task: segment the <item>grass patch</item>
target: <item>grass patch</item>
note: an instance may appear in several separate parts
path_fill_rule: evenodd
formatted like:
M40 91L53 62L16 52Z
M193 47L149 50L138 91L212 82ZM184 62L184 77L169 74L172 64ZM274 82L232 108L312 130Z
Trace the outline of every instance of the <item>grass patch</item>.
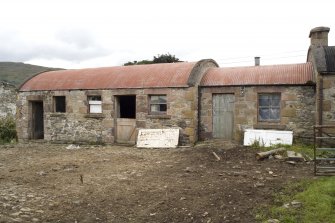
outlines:
M287 150L294 151L306 156L310 158L311 160L314 156L314 150L313 145L299 144L287 145L279 144L273 145L269 147L265 147L263 143L259 141L255 140L253 144L252 143L251 148L262 151L267 151L279 148L284 148Z
M325 177L314 180L307 180L297 183L288 185L284 190L276 194L275 197L273 206L269 207L262 207L257 210L256 219L262 222L265 222L269 219L277 219L281 222L290 223L302 222L307 223L335 223L335 177ZM301 207L284 207L285 204L288 204L293 201L297 201L301 202Z
M308 157L313 158L314 154L314 149L313 145L297 144L293 144L295 145L282 145L279 147L283 147L287 149L288 150L294 151L302 154L305 155L310 156Z

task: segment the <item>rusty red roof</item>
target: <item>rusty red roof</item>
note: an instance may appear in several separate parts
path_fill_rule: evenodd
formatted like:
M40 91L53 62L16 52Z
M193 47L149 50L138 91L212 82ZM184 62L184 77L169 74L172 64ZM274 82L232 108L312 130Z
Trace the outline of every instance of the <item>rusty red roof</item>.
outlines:
M210 68L203 78L201 82L201 86L219 86L254 85L301 85L309 83L313 80L313 69L311 63L303 63L301 64L293 64L277 65L259 66L245 67L223 68Z
M95 68L71 70L65 70L51 71L39 74L27 81L21 86L20 91L52 90L99 89L109 89L132 88L147 88L170 87L188 87L188 80L192 70L196 63L182 62L180 63L169 63L144 65L122 66L113 67Z

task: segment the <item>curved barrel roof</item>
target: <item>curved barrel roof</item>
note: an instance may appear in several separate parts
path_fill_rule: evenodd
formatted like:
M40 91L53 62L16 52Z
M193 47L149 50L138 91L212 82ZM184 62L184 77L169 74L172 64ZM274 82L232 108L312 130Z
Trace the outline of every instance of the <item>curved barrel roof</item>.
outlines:
M38 74L27 81L20 87L20 91L58 90L77 90L100 89L142 88L175 87L189 87L188 82L193 70L201 61L197 63L182 62L178 63L168 63L144 65L122 66L112 67L66 70L50 71Z
M310 49L314 57L315 61L315 66L318 72L323 73L334 73L335 71L335 46L317 46L319 47L314 47L311 49Z
M312 63L303 63L301 64L293 64L277 65L259 66L245 67L223 68L210 68L203 78L200 84L202 86L220 86L263 85L301 85L308 84L313 81L313 72Z

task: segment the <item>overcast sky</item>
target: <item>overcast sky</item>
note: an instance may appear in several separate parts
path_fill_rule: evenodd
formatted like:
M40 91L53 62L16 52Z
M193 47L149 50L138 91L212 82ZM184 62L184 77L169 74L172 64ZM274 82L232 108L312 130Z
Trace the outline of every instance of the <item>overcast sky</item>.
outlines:
M286 0L273 1L269 0L235 0L231 1L215 0L171 0L167 1L151 0L31 0L1 0L0 27L0 61L22 62L44 66L66 68L77 68L121 65L126 62L135 60L152 59L154 55L169 53L185 61L194 61L211 58L217 61L221 67L242 66L253 65L254 56L260 56L263 64L301 63L306 61L306 56L310 41L308 37L310 29L319 26L326 26L331 28L329 35L329 45L335 45L335 22L334 3L330 0L306 0L302 1Z

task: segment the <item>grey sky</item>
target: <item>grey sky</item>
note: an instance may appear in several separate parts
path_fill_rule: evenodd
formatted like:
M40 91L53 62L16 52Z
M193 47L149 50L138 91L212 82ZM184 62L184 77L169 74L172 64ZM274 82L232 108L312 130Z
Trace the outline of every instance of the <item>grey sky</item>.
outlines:
M124 0L120 1L104 0L87 1L83 0L59 0L55 1L35 0L24 1L20 0L2 0L0 19L0 61L17 61L52 67L74 68L108 66L121 65L128 61L150 59L156 54L170 53L185 61L194 61L206 58L211 58L215 60L222 66L236 66L253 65L253 56L261 56L261 64L299 63L306 61L306 55L309 44L308 34L311 29L317 26L327 26L331 28L329 36L329 45L335 45L335 15L332 9L333 2L329 0L307 1L300 1L284 0L280 1L260 0L251 1L243 0L226 1L214 0L201 1L197 0L190 1Z

